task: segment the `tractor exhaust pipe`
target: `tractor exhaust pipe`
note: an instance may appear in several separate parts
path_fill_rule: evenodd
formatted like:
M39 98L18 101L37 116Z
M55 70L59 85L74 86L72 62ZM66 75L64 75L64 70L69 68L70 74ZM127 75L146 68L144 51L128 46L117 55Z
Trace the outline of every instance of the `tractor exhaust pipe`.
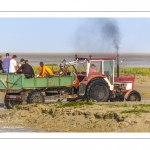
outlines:
M119 77L119 54L117 52L117 77Z
M117 56L117 77L119 77L119 48L116 44Z

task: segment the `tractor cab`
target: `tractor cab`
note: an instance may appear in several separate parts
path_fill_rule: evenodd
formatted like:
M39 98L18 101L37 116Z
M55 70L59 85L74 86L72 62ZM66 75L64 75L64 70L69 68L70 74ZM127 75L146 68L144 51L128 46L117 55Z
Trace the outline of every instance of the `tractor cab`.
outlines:
M105 75L111 84L112 86L114 83L114 71L115 61L115 57L93 57L89 56L91 57L83 57L77 58L78 62L85 62L83 63L78 63L76 66L78 73L77 73L79 77L80 81L84 78L80 78L84 75L84 77L87 77L92 75L95 76L99 75L100 77L100 75L104 76Z

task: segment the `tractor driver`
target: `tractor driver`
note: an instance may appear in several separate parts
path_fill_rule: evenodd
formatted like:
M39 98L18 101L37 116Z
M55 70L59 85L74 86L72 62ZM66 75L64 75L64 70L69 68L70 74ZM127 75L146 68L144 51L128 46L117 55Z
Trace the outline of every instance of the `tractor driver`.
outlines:
M46 76L53 76L55 74L53 72L49 67L45 66L43 62L40 62L40 67L38 68L39 70L39 75L43 77Z
M91 73L95 73L99 71L98 70L97 67L93 64L91 64L91 66L89 70L90 75Z

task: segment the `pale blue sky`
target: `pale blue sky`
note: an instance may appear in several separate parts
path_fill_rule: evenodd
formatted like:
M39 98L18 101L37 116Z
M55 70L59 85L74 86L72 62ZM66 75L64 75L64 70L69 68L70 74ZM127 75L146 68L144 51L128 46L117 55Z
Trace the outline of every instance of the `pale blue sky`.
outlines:
M0 18L0 51L3 52L88 52L98 52L115 51L114 47L110 38L105 37L101 30L102 25L106 26L105 25L108 21L114 24L118 28L120 40L119 46L120 48L120 52L150 52L150 18L105 18L60 18Z

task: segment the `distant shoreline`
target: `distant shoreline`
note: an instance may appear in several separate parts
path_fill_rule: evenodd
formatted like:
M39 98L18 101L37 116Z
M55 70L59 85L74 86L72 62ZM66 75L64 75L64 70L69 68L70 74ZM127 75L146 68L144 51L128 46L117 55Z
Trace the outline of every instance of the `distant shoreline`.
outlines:
M44 62L44 64L56 63L59 64L65 59L68 62L73 61L75 58L76 53L77 55L77 57L89 57L90 53L92 56L93 57L115 57L115 59L117 55L114 53L101 53L103 52L96 53L92 52L94 53L84 52L80 53L74 52L69 53L63 52L65 53L61 53L41 52L43 53L35 52L26 53L20 52L12 53L10 53L10 58L11 58L13 54L17 55L17 62L18 62L23 58L26 60L28 60L30 64L34 66L38 66L40 62ZM137 67L149 68L150 66L150 53L120 53L119 56L120 63L119 64L120 68L124 68ZM0 55L2 55L4 59L5 57L5 53L3 52L4 53L0 53Z
M108 53L104 52L94 52L90 51L88 52L62 52L64 53L60 52L55 52L57 53L51 52L7 52L11 55L10 56L15 54L18 55L34 55L32 54L41 55L47 55L54 56L59 55L59 57L64 56L75 56L76 53L78 56L82 56L87 57L91 54L94 58L95 56L98 57L105 56L105 57L109 56L107 57L112 56L116 56L116 52L109 53L107 52ZM148 53L142 53L138 52L134 53L124 53L120 52L119 55L122 56L148 56L148 57L150 56L150 52ZM5 56L6 52L1 52L0 55L1 55Z

